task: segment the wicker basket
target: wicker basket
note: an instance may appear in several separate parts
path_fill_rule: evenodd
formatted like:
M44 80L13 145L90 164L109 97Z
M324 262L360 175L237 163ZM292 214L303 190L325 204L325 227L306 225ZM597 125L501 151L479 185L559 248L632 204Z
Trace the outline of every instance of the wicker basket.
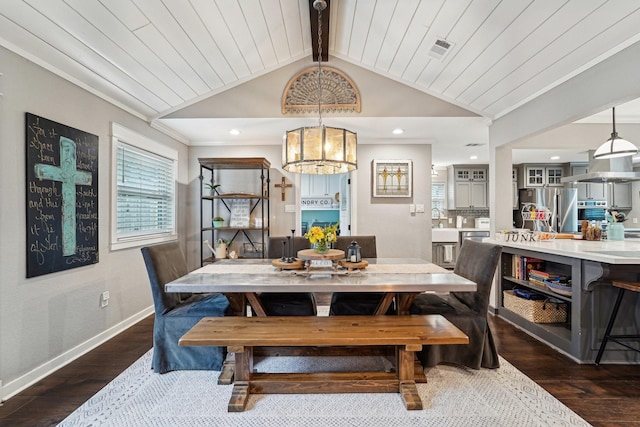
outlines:
M515 296L512 290L504 290L503 296L504 307L524 318L535 323L563 323L567 321L567 304L563 303L551 302L547 300L529 300Z

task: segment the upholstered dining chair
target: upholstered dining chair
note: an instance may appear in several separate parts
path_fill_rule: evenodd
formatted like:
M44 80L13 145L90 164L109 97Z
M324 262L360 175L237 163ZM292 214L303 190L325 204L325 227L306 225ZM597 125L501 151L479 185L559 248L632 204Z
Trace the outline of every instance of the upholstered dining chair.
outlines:
M493 279L502 251L502 246L471 240L464 240L453 272L477 283L477 290L473 292L452 292L447 295L422 294L417 297L410 310L411 314L441 314L466 334L470 341L468 345L439 345L425 346L422 351L417 353L423 367L430 367L443 363L465 366L473 369L488 368L499 368L498 354L487 319L490 294Z
M157 374L175 370L220 370L226 354L225 347L178 347L178 340L203 317L222 317L229 304L227 298L221 294L203 294L167 293L164 288L165 284L188 273L187 263L177 241L140 248L148 274L154 303L155 315L153 333L153 349L152 368Z
M330 315L370 315L374 314L376 309L384 296L384 293L354 293L338 292L332 294L330 306ZM342 250L346 252L352 241L356 241L361 248L361 252L362 258L377 258L376 238L374 234L369 236L338 236L337 241L333 243L333 248Z
M273 293L263 292L259 296L261 302L268 316L315 316L317 312L316 302L313 293ZM291 253L289 248L290 240L285 237L270 237L268 239L267 253L269 258L279 258L283 256L283 249L285 252L284 257ZM295 256L299 250L310 248L309 241L301 236L294 236L293 241L293 256ZM283 242L286 242L286 246L283 246Z

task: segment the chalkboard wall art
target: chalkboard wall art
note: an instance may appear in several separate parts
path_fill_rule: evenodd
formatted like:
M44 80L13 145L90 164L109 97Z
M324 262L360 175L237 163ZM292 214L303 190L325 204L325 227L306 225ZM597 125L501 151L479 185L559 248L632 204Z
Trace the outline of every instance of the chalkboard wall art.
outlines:
M27 278L98 263L98 136L32 114L26 112L26 161L27 261Z

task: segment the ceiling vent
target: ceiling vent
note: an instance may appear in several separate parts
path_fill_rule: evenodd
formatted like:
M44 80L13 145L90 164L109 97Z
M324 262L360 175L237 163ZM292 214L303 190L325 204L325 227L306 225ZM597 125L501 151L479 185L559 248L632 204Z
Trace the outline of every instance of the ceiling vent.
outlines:
M486 145L483 143L469 143L464 146L470 147L474 147Z
M428 53L431 57L437 60L442 60L449 52L454 46L454 44L442 38L438 38L431 47Z

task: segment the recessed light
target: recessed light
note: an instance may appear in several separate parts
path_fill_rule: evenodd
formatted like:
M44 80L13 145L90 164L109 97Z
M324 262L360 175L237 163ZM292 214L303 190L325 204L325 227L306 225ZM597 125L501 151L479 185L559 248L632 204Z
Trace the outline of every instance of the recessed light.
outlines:
M240 130L236 129L232 129L228 132L232 135L238 135L242 132Z
M396 135L399 135L404 133L404 129L398 128L395 129L391 132Z
M470 156L471 161L472 160L474 160L478 159L478 156L477 155L474 155Z
M556 160L560 159L560 156L556 156L558 155L554 156L551 156L550 159L552 160Z

